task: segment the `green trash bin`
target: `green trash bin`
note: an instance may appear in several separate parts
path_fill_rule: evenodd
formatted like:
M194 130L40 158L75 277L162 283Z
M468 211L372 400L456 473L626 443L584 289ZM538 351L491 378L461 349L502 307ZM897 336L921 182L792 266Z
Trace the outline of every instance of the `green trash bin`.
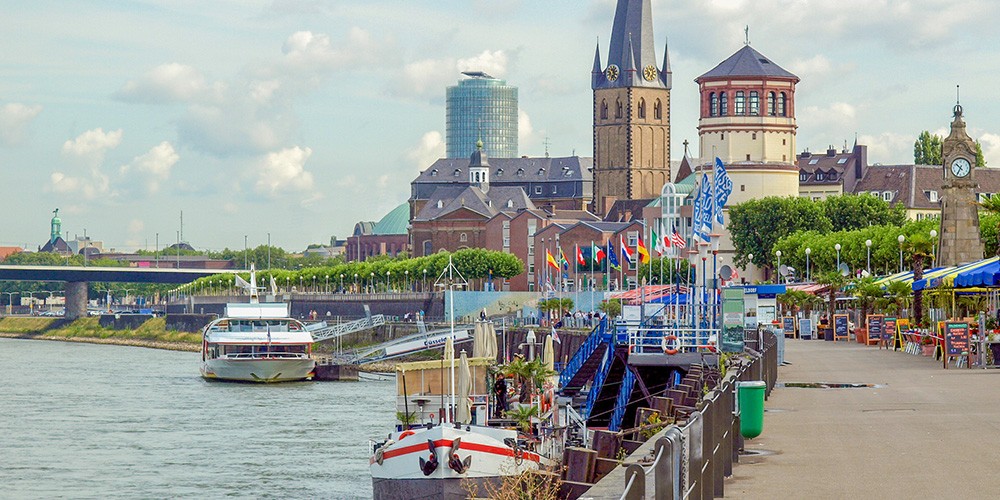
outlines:
M765 382L760 381L737 382L738 399L740 414L740 430L741 434L744 438L751 439L761 435L763 428L764 405L766 386Z

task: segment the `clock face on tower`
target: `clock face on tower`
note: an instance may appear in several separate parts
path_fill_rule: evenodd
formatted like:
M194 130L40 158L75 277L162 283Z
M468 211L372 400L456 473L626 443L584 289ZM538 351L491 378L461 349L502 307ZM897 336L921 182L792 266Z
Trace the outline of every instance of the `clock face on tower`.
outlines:
M614 81L618 79L619 73L619 69L616 65L612 64L606 69L605 74L609 81Z
M961 178L966 177L970 173L971 169L971 165L970 161L964 158L959 157L955 159L951 162L951 170L954 176Z
M643 70L643 76L646 81L652 81L656 78L657 74L657 70L655 66L651 65L647 65Z

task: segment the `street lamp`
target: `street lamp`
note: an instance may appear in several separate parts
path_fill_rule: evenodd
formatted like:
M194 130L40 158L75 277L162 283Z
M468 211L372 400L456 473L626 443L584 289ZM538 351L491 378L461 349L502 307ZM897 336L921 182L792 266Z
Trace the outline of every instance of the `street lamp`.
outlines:
M390 289L390 277L391 271L387 270L386 273L386 292L389 293Z
M344 276L345 275L341 273L340 276L340 292L343 293L344 287L343 282Z
M426 284L427 274L427 270L425 267L423 270L423 277L422 290L420 291L426 291Z
M778 277L776 281L780 284L781 279L780 274L781 260L782 252L778 249L775 253L775 254L777 258L777 271Z
M369 287L372 293L374 293L374 272L371 272L370 275L370 285Z
M867 253L867 260L866 269L870 275L871 271L870 270L870 255L872 243L873 243L871 239L867 239L865 242Z
M245 260L244 269L248 269L248 235L244 235L245 245L245 252L244 250L245 256Z
M313 291L315 294L316 290L316 284L317 276L315 275L313 275Z
M836 245L835 243L835 248L837 256L837 263L836 270L839 274L840 270L840 251L842 247L841 244L837 243Z
M408 270L404 270L404 290L405 292L408 286Z
M21 292L0 292L0 293L8 295L8 301L7 314L12 314L12 296L16 294L19 294Z
M358 277L359 277L358 273L355 273L354 276L354 289L355 293L357 293L358 281Z
M930 233L932 248L932 263L931 267L936 267L936 248L935 239L938 233L935 229L931 229L929 235Z
M329 293L329 280L330 276L326 274L325 279L325 284L324 291L325 293Z
M810 260L811 248L807 247L805 250L807 269L807 282L811 282L810 265Z
M905 240L905 236L900 234L897 238L899 245L899 272L903 272L903 244Z

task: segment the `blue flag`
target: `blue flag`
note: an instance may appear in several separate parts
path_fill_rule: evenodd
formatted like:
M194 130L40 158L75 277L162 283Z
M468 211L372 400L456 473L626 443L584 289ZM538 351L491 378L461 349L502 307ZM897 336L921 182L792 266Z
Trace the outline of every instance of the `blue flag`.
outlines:
M693 219L693 232L702 242L709 242L709 235L713 229L714 210L713 210L715 202L712 195L712 189L709 178L703 176L695 202L695 215Z
M619 267L619 263L616 251L612 241L609 239L607 244L607 248L606 252L608 261L610 266L615 267Z
M715 174L714 185L716 220L719 224L724 224L724 215L722 209L726 204L733 189L733 184L720 158L715 157Z

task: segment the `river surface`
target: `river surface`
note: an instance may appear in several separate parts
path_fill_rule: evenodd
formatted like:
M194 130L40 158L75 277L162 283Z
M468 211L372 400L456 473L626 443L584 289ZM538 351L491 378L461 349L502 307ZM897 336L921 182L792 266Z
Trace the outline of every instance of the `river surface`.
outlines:
M368 470L368 439L386 435L395 421L392 381L309 382L266 385L207 382L199 376L200 354L119 346L47 341L0 339L0 497L7 498L371 498L371 479Z

